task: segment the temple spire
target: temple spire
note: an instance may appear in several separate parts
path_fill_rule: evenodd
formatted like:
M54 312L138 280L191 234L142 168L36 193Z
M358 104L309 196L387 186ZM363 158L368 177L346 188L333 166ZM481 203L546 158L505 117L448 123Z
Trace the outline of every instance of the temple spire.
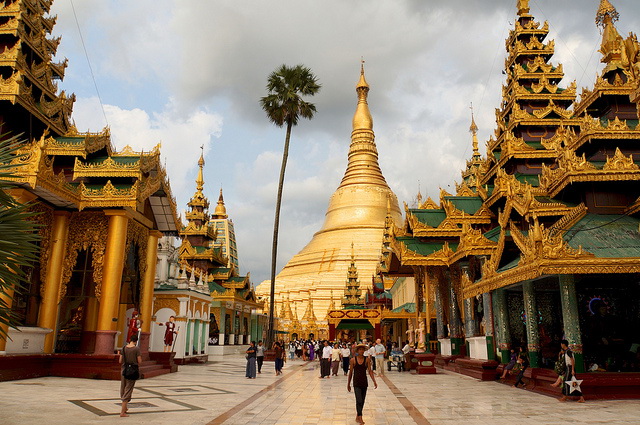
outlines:
M198 175L195 182L196 182L196 189L201 192L203 189L204 184L203 169L205 162L203 155L203 146L201 146L201 155L198 161L199 171L198 170Z
M517 7L518 11L517 12L518 16L525 17L531 16L529 15L530 9L529 4L529 0L517 0Z
M213 218L219 219L223 219L228 217L225 204L224 205L223 191L221 187L219 197L213 216L215 216Z
M353 130L373 130L373 120L367 104L368 93L370 88L365 78L364 65L364 60L361 60L361 69L360 78L356 86L356 90L358 97L358 104L353 119Z
M471 119L472 117L471 124L469 130L472 134L473 138L473 156L479 156L478 137L477 138L478 127L475 122L474 115L473 106L472 102L470 107L471 111Z
M361 62L360 78L356 86L356 91L358 100L352 123L353 129L351 137L351 142L348 159L349 159L348 166L340 186L341 187L351 184L372 184L380 186L388 187L380 169L378 161L378 154L375 142L375 137L373 129L373 120L369 109L367 100L368 94L370 88L365 78L364 67L364 59Z

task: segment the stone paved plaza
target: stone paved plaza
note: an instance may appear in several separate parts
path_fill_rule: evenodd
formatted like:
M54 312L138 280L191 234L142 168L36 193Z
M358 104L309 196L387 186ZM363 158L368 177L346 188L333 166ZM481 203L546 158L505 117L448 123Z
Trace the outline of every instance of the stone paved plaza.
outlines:
M119 382L52 377L0 383L0 391L3 395L0 423L61 425L130 423L145 424L355 424L355 395L346 392L346 377L342 375L329 379L319 380L318 362L304 363L298 360L286 364L284 376L274 377L272 363L266 363L262 373L255 381L244 378L244 357L236 356L202 365L180 366L180 372L137 382L130 408L130 418L119 418ZM456 374L439 370L437 375L416 375L394 371L388 372L376 391L371 387L367 395L364 417L367 424L497 425L558 424L563 422L577 424L637 424L640 401L591 401L584 404L569 402L563 404L552 398L493 382L482 382Z

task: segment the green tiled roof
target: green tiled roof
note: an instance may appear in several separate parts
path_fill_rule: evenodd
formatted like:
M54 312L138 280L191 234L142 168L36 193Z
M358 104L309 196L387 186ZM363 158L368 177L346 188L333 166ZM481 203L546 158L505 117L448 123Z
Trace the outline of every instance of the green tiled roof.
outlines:
M119 164L132 164L139 161L141 159L138 157L124 157L114 156L110 158L116 163ZM98 164L103 162L110 157L104 156L100 157L94 157L86 160L87 163Z
M219 292L221 293L226 291L226 288L225 288L213 281L209 281L208 284L210 292Z
M588 214L570 229L572 230L565 233L564 238L572 248L577 249L580 245L585 250L601 258L617 258L640 257L640 234L639 230L640 220L632 217L617 215Z
M83 144L84 140L84 137L56 137L55 140L62 143L67 144L74 144L79 145Z
M446 219L446 214L443 210L439 209L410 209L409 212L417 218L420 222L428 225L432 227L436 227Z
M403 243L408 249L421 255L427 256L443 248L444 243L421 242L421 241L415 238L409 237L397 237L396 240ZM454 251L457 249L458 243L449 243L449 247Z
M416 310L415 303L406 303L396 308L392 309L392 312L396 313L400 313L403 310L410 313L415 313Z
M501 226L498 226L484 233L484 237L494 242L497 242L499 238L501 230Z
M473 215L481 208L482 204L482 199L479 197L448 196L446 195L445 199L451 201L456 208L463 211L467 214Z

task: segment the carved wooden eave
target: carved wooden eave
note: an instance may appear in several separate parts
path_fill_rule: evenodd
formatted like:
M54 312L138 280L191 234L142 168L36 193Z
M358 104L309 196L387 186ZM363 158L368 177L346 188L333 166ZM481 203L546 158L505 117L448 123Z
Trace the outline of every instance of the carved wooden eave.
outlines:
M455 183L456 191L456 196L476 197L476 193L468 186L467 182L462 182L461 184Z
M466 223L463 227L459 244L455 252L451 257L451 263L454 263L468 256L489 256L497 249L498 243L490 240L485 237L480 229L474 229Z
M482 273L483 278L494 276L497 272L502 254L504 251L506 240L506 232L505 227L507 226L502 225L500 234L495 248L490 256L483 262L481 267Z
M85 186L82 181L78 187L81 197L78 207L80 211L85 208L127 207L136 209L137 205L137 198L139 182L137 181L131 186L127 188L116 188L109 179L106 184L99 188L90 188Z
M515 22L515 28L510 31L508 38L506 40L506 44L507 50L511 44L512 46L520 35L524 34L538 36L536 37L542 38L546 37L549 31L549 24L545 21L541 29L540 23L532 19L527 23L524 26L518 21Z
M129 177L139 179L142 177L142 172L140 169L140 160L129 163L120 163L114 160L113 157L108 157L101 162L93 163L86 163L81 161L76 157L74 162L73 173L73 179L75 180L82 177Z
M539 55L548 59L554 54L555 48L555 40L550 40L547 44L543 43L536 37L534 37L526 44L520 40L514 40L516 42L507 44L508 57L505 61L505 69L511 69L515 63L519 56L534 56Z
M447 266L452 263L450 260L454 253L454 252L446 241L441 249L426 256L415 252L411 250L402 242L397 242L394 248L394 251L398 257L402 265L415 266Z
M577 208L558 202L541 202L536 199L536 195L532 186L527 184L522 184L517 186L516 190L507 198L507 203L521 216L526 218L532 215L543 216L557 216L564 215Z
M473 283L468 287L462 288L463 298L468 298L508 286L547 275L570 274L621 274L640 273L640 258L598 258L585 257L572 259L544 259L522 266L518 265L512 269L499 273L487 278L483 278Z
M427 200L422 203L417 207L420 209L440 209L440 205L435 202L431 197L428 197Z
M565 149L558 160L558 168L552 169L543 164L540 180L541 186L547 189L549 196L554 197L569 184L581 182L639 181L640 179L640 167L634 163L632 155L627 157L616 147L615 155L611 157L607 157L606 163L602 169L598 169L595 165L586 160L584 154L580 157L576 156L572 150Z
M534 187L528 184L519 182L514 175L507 174L502 168L497 168L493 191L490 196L486 198L484 205L487 207L491 207L495 202L503 197L509 197L515 193L523 193L530 191L533 196L545 196L546 194L545 189L538 187Z
M580 96L580 100L574 104L574 110L576 115L581 115L597 100L601 97L614 95L627 96L631 95L636 88L637 82L632 81L631 79L626 83L622 80L618 78L611 83L601 77L598 77L594 86L592 89L583 88Z
M215 241L217 237L217 233L214 227L204 224L202 226L198 226L194 221L188 223L186 227L179 231L180 236L185 236L189 235L198 236L204 236L210 239Z
M640 212L640 196L636 201L629 206L625 211L624 214L629 216L637 214Z
M566 145L568 149L576 150L585 144L594 140L605 139L628 140L636 140L640 139L640 128L637 127L632 129L628 125L626 120L620 120L617 116L612 120L609 121L606 127L602 125L602 122L598 119L585 115L582 119L580 127L580 133L577 135L568 139Z

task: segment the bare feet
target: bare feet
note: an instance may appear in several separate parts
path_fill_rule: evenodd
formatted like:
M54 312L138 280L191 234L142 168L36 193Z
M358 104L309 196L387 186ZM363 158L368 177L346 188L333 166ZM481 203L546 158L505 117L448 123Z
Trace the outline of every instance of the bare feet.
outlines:
M122 413L121 412L120 417L128 417L131 416L126 413Z
M559 384L555 383L551 384L550 386L558 388L556 387L559 387Z
M585 400L583 396L581 396L578 401L580 403L585 403Z
M566 396L562 396L559 400L561 402L566 402L567 399Z

